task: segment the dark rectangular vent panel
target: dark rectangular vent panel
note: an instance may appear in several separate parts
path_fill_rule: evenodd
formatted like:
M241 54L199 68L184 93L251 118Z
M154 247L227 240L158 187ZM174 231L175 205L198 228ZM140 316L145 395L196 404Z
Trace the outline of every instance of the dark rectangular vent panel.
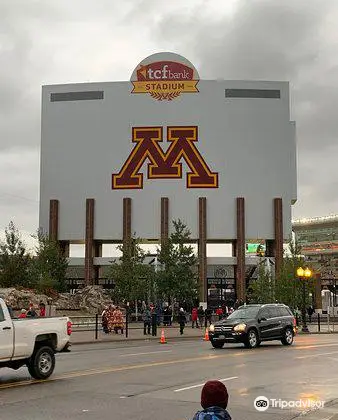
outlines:
M261 98L280 99L280 90L262 89L226 89L225 92L225 97L230 98Z
M81 92L69 92L55 93L51 93L50 98L51 102L64 101L71 101L92 100L102 100L104 97L104 92L102 91L83 91Z

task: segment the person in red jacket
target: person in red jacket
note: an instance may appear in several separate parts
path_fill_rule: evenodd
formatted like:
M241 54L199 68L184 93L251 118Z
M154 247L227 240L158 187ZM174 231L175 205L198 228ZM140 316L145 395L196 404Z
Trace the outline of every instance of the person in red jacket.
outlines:
M199 328L198 321L198 310L195 306L192 310L192 315L191 313L192 321L192 328L194 328L195 323L196 325L196 327Z
M20 315L19 314L18 318L26 318L27 316L27 311L24 309L22 309Z
M223 315L223 310L221 306L219 306L216 310L216 314L219 318L219 320L221 320Z
M42 302L40 302L39 307L39 316L41 317L45 317L46 315L46 307L44 303Z

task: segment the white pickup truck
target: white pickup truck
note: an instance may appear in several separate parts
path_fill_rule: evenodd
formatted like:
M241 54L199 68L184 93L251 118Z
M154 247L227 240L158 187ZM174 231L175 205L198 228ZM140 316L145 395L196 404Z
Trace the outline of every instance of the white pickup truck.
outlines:
M4 300L0 298L0 368L6 367L14 369L18 369L22 366L26 365L32 377L39 379L46 379L53 373L55 365L55 352L67 351L70 345L71 323L68 317L36 318L12 319Z

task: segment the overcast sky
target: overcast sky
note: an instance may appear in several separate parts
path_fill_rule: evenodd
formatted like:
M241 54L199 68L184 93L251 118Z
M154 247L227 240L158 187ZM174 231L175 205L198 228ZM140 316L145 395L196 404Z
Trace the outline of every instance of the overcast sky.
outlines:
M293 210L294 218L325 215L338 212L338 147L336 139L338 131L338 0L271 0L263 1L241 0L6 0L0 0L0 225L0 231L13 219L20 230L32 233L38 226L40 122L41 106L41 85L48 84L99 81L128 80L133 69L146 56L159 51L172 51L187 57L197 68L202 79L290 80L292 119L296 120L298 143L298 201Z

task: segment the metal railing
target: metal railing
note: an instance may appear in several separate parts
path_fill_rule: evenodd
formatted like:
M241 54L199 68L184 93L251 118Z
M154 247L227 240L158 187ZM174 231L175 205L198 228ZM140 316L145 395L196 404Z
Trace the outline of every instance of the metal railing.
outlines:
M102 324L102 316L98 314L94 315L77 316L70 315L69 317L72 323L72 333L91 332L93 333L95 340L98 340L100 331L102 333L104 332ZM133 335L133 331L140 330L144 331L144 323L137 321L130 321L126 314L123 318L123 333L127 339L131 335ZM179 332L179 325L176 321L175 316L170 325L164 325L162 317L158 323L157 316L153 316L150 328L152 336L157 336L159 328L170 329L177 329ZM219 317L217 316L212 316L212 322L218 321ZM203 328L206 328L205 318L203 320L202 325L198 324ZM191 320L187 320L186 327L191 327ZM109 332L114 334L114 331Z

